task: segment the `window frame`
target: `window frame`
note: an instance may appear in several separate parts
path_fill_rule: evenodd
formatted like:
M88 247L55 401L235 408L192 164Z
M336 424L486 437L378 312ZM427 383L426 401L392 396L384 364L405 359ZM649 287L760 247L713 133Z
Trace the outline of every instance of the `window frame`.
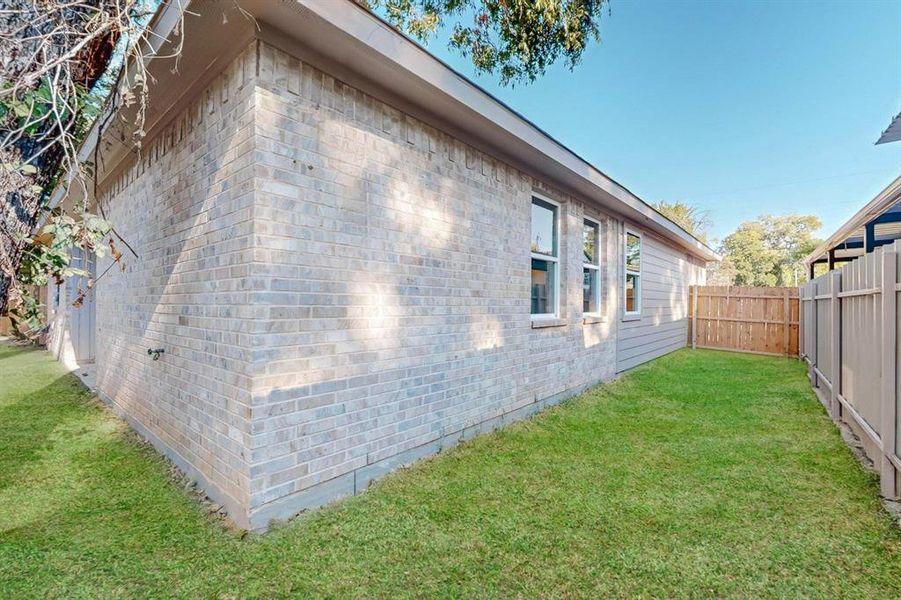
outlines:
M561 276L560 253L562 233L561 225L562 217L562 204L536 192L532 192L530 202L530 265L532 260L540 260L555 263L553 288L554 292L553 312L545 313L531 313L531 306L530 311L531 320L536 321L559 318L560 302L560 282ZM535 199L555 207L554 232L554 245L553 249L555 256L538 253L531 251L531 208L535 203Z
M622 282L623 298L623 314L625 319L634 320L641 318L642 304L642 272L644 263L643 256L643 234L639 231L625 226L623 238L623 278ZM629 235L637 237L639 241L639 267L637 270L628 268L628 243ZM636 305L635 310L631 311L627 310L627 283L628 275L632 275L637 276L635 290Z
M596 271L597 285L594 293L595 299L596 311L588 312L584 311L584 300L583 303L583 316L594 317L600 317L602 314L601 266L602 258L602 227L599 220L583 215L583 229L586 224L590 224L594 226L596 231L595 252L595 263L589 263L584 260L584 236L582 241L583 245L583 259L582 263L584 279L584 270L585 268ZM582 285L584 286L584 280Z

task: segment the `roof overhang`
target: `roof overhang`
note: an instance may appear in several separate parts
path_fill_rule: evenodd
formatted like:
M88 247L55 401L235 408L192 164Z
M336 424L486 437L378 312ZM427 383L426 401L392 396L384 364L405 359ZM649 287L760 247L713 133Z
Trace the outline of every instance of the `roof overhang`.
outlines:
M813 252L805 258L805 263L809 265L827 255L830 250L842 246L857 235L860 229L881 215L891 210L897 203L901 202L901 175L890 184L816 248Z
M96 179L101 182L109 173L108 163L114 158L117 162L132 149L130 145L127 150L122 142L113 133L113 127L104 126L115 117L121 109L115 102L109 101L88 130L77 154L78 161L83 164L93 161L101 153L104 160L94 166ZM190 0L163 0L156 12L148 23L142 55L148 70L153 70L161 61L157 57L173 51L173 42ZM90 192L75 184L76 172L69 171L64 176L61 182L54 190L49 203L50 208L58 206L68 197L81 197ZM123 89L132 84L131 78L126 81L121 80L116 83L117 89ZM155 96L158 92L159 86L154 85L152 91ZM135 69L126 70L133 74Z
M881 135L875 144L877 145L901 140L901 113L899 113L892 121L886 130Z
M149 138L183 104L210 83L223 64L244 47L239 42L257 37L293 54L414 117L419 118L537 178L594 203L659 235L695 256L708 261L720 260L718 254L519 114L351 0L301 0L282 2L267 0L240 0L240 10L224 15L232 3L193 2L185 16L185 35L177 72L173 72L171 62L160 61L151 70L155 80L152 87L146 129ZM188 7L187 0L164 2L153 24L156 39L170 39L174 29L173 19ZM99 178L108 177L131 150L115 139L128 138L119 132L109 135L103 163L97 166ZM82 151L89 157L98 138L93 129ZM160 50L161 56L167 53L165 45Z

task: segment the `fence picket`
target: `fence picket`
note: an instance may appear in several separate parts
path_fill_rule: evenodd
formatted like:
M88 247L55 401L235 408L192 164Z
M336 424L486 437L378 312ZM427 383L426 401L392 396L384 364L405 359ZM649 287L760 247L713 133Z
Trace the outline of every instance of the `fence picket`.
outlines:
M691 331L689 342L693 347L712 348L786 356L797 356L799 346L800 316L798 288L763 288L732 286L693 286L690 296Z
M884 497L894 498L898 492L900 461L898 455L898 408L899 404L897 332L898 328L897 301L901 271L898 256L899 243L878 249L800 287L799 325L801 329L799 339L802 359L806 361L811 385L834 419L848 424L865 441L864 446L880 473L880 491Z
M789 293L787 288L783 292L783 307L782 311L784 319L783 328L783 348L787 356L791 354L791 345L790 341L791 337L791 325L790 325L792 314Z
M896 491L896 470L890 459L895 454L896 420L896 312L896 253L892 251L884 251L882 255L882 295L882 352L881 421L880 431L882 451L880 470L880 490L883 496L893 498Z
M830 329L831 337L831 376L830 411L834 419L838 419L840 415L840 403L839 398L841 390L841 332L840 328L841 318L841 300L838 295L841 289L841 271L833 271L830 280L831 297L830 302L831 325Z
M810 325L812 333L808 374L812 387L817 388L817 378L816 373L818 341L817 343L818 323L817 313L818 311L818 301L816 300L817 290L817 286L816 281L812 281L809 288L810 296L810 315L811 321Z
M698 295L697 286L694 286L693 292L692 313L692 347L693 349L697 347L698 333L697 327L698 303Z

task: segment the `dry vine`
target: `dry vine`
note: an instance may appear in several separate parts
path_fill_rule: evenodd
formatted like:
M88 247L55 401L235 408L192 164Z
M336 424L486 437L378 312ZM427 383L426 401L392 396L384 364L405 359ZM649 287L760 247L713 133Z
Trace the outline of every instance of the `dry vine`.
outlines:
M151 76L147 68L150 58L163 58L154 51L162 45L148 24L160 4L153 0L0 0L0 192L5 200L0 215L0 314L6 310L33 331L40 328L40 306L29 290L49 282L61 283L69 275L86 274L72 264L71 248L98 255L110 252L115 262L123 260L113 238L128 246L107 220L100 205L100 216L92 213L95 195L94 161L79 159L79 149L91 125L97 120L101 131L122 115L118 108L133 106L130 128L135 148L140 148ZM50 198L57 185L81 187L78 204L51 210ZM166 57L177 57L181 50L181 22L172 33L177 43ZM76 306L83 301L84 289L75 300ZM92 158L98 160L99 144Z

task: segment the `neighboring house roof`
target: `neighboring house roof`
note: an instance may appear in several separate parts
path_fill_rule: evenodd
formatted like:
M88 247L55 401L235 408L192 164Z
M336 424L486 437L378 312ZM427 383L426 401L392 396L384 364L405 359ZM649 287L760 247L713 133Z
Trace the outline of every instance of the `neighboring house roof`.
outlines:
M877 140L876 144L882 144L901 140L901 113L900 113L894 117L894 118L886 130L882 133L881 137Z
M827 257L830 250L834 250L836 258L852 258L865 254L864 242L866 225L873 223L874 239L879 243L901 239L901 176L899 176L832 234L809 255L805 259L805 263L821 262Z
M151 25L155 39L166 39L174 29L172 13L185 11L185 39L176 74L170 64L156 70L146 131L167 123L170 112L182 109L187 99L200 92L214 74L246 43L257 36L331 73L349 85L360 88L390 104L542 180L596 203L654 232L696 256L710 262L721 258L710 248L628 190L496 98L352 0L298 0L294 2L273 2L269 0L241 0L241 12L223 20L223 3L197 3L165 1ZM106 162L98 167L99 178L109 174L131 150L104 131ZM97 141L96 125L88 136L82 155L89 158Z

